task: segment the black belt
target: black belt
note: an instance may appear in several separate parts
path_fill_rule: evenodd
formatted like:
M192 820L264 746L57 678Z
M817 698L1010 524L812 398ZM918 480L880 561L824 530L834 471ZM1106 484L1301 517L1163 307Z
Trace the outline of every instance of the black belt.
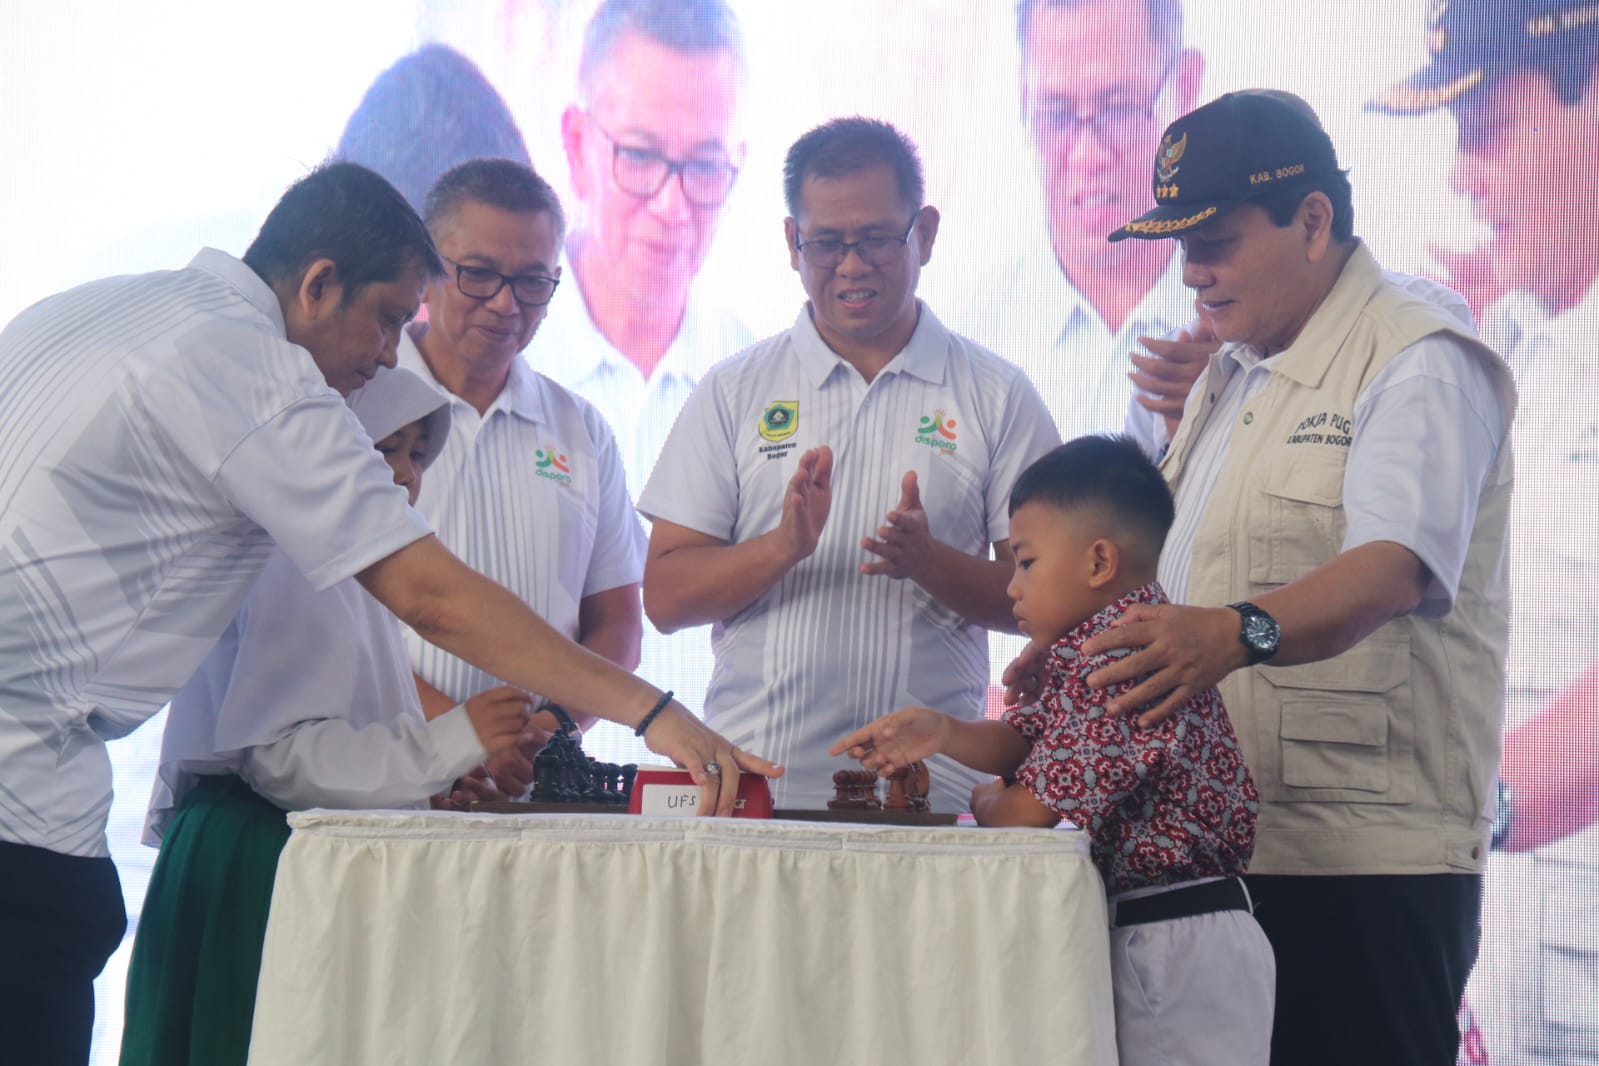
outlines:
M1236 876L1131 899L1113 901L1113 926L1124 927L1224 911L1251 911L1249 899L1241 881Z

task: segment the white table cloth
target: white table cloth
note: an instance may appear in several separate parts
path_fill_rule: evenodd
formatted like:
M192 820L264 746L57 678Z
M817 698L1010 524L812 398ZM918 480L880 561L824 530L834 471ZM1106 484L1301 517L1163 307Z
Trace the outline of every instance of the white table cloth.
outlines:
M650 1064L936 1064L1027 1063L1115 1065L1115 1050L1104 893L1081 834L1073 831L934 829L723 819L655 819L618 815L489 815L307 812L289 817L294 830L279 865L261 973L250 1061L255 1066L340 1066L454 1063Z

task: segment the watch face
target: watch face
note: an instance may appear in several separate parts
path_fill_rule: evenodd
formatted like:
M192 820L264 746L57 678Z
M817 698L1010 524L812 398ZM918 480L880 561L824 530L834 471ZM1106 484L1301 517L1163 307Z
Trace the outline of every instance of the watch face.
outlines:
M1277 623L1267 615L1255 614L1243 618L1242 635L1246 644L1260 654L1270 654L1276 651L1280 637L1280 629Z

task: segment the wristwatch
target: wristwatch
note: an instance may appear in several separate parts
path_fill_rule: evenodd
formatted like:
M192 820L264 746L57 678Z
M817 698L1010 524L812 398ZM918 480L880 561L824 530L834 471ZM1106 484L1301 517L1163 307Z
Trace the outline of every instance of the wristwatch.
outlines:
M1240 642L1248 649L1251 664L1257 664L1270 659L1277 653L1281 634L1279 624L1271 615L1256 605L1246 601L1227 605L1241 615Z

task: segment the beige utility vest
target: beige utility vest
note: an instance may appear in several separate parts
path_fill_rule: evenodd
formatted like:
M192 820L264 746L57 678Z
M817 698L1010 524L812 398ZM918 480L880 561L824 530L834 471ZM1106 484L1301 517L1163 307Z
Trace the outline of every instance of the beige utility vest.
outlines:
M1236 671L1219 686L1262 799L1251 872L1261 874L1412 874L1480 871L1487 851L1494 781L1500 760L1507 639L1506 533L1513 466L1507 441L1484 484L1454 606L1442 619L1411 614L1391 620L1342 655L1290 668L1265 665ZM1515 389L1502 360L1439 310L1386 282L1364 245L1357 247L1332 290L1290 347L1273 359L1269 383L1239 413L1215 488L1206 502L1193 545L1188 602L1208 606L1247 600L1296 580L1340 554L1346 527L1342 486L1352 437L1355 402L1372 379L1405 348L1432 334L1449 333L1493 372L1512 411ZM1191 406L1161 467L1174 488L1180 484L1189 447L1214 406L1214 392ZM1218 357L1212 356L1208 380L1218 380Z

